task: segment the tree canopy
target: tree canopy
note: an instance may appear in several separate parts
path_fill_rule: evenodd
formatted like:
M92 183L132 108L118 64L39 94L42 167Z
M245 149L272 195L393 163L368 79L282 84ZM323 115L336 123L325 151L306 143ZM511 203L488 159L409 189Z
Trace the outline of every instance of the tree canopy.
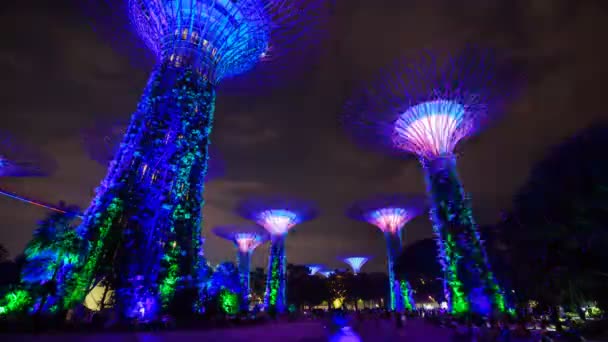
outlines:
M534 299L549 305L566 305L577 307L589 301L598 301L604 308L608 308L608 296L604 293L608 285L608 265L604 262L608 256L608 156L605 149L608 144L608 124L602 123L590 127L552 149L543 160L534 167L529 178L515 196L513 208L496 228L504 247L503 256L510 266L510 274L518 299Z

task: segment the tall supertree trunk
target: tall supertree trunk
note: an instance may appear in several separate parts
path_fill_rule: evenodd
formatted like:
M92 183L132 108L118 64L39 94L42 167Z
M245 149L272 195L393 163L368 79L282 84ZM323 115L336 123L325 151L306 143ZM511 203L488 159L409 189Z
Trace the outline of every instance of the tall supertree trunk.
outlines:
M240 304L242 312L247 312L249 308L250 279L250 267L251 251L242 251L238 250L238 257L239 277L241 288L241 299Z
M114 254L112 268L105 265L103 269L113 269L119 277L116 282L116 304L125 316L130 317L140 314L142 304L150 315L155 315L158 302L166 309L179 285L187 286L195 274L200 243L200 220L204 177L207 167L209 136L212 127L215 95L214 86L202 75L186 67L180 68L161 63L153 72L118 152L92 203L87 211L79 231L93 241L85 265L76 276L76 285L69 297L73 305L82 300L93 277L102 277L100 261Z
M401 230L394 233L386 232L385 237L387 245L387 257L389 281L389 310L402 312L404 309L404 303L401 294L400 286L399 282L396 278L394 269L395 261L401 252L402 248L401 234Z
M441 263L444 273L444 283L446 296L450 302L451 313L459 314L471 311L484 314L488 314L494 311L501 312L505 311L504 297L491 271L489 263L473 217L470 203L464 191L456 170L456 162L455 157L449 156L423 162L429 195L431 200L431 217L438 242Z
M268 312L272 314L277 313L284 313L286 308L286 269L285 246L285 239L286 235L273 235L271 238L271 243L267 278L265 296L264 302Z

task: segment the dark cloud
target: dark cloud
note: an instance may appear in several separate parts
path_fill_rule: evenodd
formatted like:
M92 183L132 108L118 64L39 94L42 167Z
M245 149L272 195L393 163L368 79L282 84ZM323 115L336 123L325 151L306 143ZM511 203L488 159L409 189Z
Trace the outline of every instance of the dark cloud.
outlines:
M344 267L336 258L346 254L366 254L374 256L367 269L382 269L385 256L382 234L373 226L345 218L342 211L353 201L382 191L424 192L424 178L415 160L404 162L359 149L349 141L337 123L341 105L360 82L364 82L397 57L416 53L419 49L439 47L457 50L468 41L496 47L525 68L528 84L503 119L461 148L459 171L467 190L471 194L479 223L496 222L501 210L509 206L513 192L523 183L533 163L552 145L601 117L605 117L602 89L608 74L608 53L602 44L608 28L605 1L536 0L466 1L437 0L423 1L378 0L374 1L337 1L330 34L319 62L298 82L257 97L220 93L217 100L216 125L212 139L226 163L227 176L207 185L205 215L206 254L214 262L233 257L232 245L208 233L214 225L245 222L232 209L239 199L250 193L279 192L317 201L322 213L316 220L304 223L286 240L290 262L322 263ZM81 145L80 131L100 120L127 120L136 105L149 72L145 67L136 68L128 57L114 51L110 43L101 40L67 0L43 6L44 1L22 2L0 12L0 37L4 45L0 55L0 98L3 104L3 128L39 146L61 164L56 174L46 179L0 179L0 186L49 202L63 200L86 207L94 189L104 175L104 169L87 157ZM1 240L13 254L19 253L45 210L0 197ZM426 214L406 226L406 244L432 235ZM254 265L264 266L268 254L266 245L253 255Z

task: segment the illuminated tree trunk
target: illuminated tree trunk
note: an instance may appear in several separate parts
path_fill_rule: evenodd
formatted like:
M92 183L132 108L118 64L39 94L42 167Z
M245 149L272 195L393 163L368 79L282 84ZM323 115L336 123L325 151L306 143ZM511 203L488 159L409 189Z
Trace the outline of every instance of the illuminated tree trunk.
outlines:
M402 312L404 309L404 303L401 294L400 285L395 276L394 265L395 261L401 252L402 248L401 233L400 229L397 233L385 233L387 248L388 276L389 274L389 310Z
M242 312L247 312L249 308L250 279L250 265L251 251L244 252L239 250L238 255L239 278L241 287L241 300L240 304Z
M272 314L279 313L284 313L286 308L286 275L285 240L286 235L273 235L271 238L271 243L268 270L265 297L264 302L268 312Z
M82 301L86 293L86 285L94 278L103 277L106 270L112 270L119 276L116 282L116 304L126 317L139 316L142 304L146 307L146 315L155 316L159 301L166 310L179 286L189 286L195 273L200 246L200 223L204 175L207 169L208 144L213 120L215 93L213 85L194 70L161 64L155 68L114 160L93 201L87 211L79 231L93 241L86 263L74 280L77 285L70 296L72 305ZM112 259L111 267L101 264ZM109 260L108 255L117 255Z
M403 299L404 304L404 308L407 310L413 310L415 306L415 302L413 297L413 293L410 285L408 281L407 281L403 279L399 281L400 288L400 292Z
M438 238L439 257L444 273L444 292L449 302L452 313L459 314L471 311L483 314L488 314L494 311L501 312L505 311L504 297L490 269L485 250L472 215L471 207L462 186L456 170L455 157L444 157L429 161L424 161L428 191L431 201L431 218L433 222L434 230Z

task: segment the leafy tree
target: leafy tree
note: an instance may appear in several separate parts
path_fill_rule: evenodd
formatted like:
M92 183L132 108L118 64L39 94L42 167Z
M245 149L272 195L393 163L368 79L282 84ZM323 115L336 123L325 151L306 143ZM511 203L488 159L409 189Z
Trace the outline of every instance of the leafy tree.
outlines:
M211 277L210 294L214 296L218 295L221 290L226 289L233 293L237 294L241 292L238 270L237 266L232 262L223 262L216 267Z
M378 300L382 299L386 306L388 302L389 297L388 286L389 282L387 273L375 272L366 275L366 277L360 277L360 279L367 279L369 285L365 287L369 290L367 291L365 298L371 300Z
M62 309L61 305L58 301L65 292L66 280L80 262L84 253L85 244L75 231L75 222L79 209L74 206L67 207L63 202L58 205L67 213L52 213L40 222L25 250L25 262L21 271L21 280L25 288L30 291L30 295L34 298L37 312L55 312L55 310Z
M250 273L250 290L253 296L257 298L261 301L264 297L265 287L266 275L263 268L257 267L254 271Z
M414 291L416 299L427 300L429 296L437 300L441 300L444 297L443 292L442 270L437 260L437 242L433 239L424 239L406 247L397 260L395 264L395 271L397 279L402 280L407 280Z
M3 263L9 261L9 255L8 251L5 247L4 245L0 244L0 263Z
M340 302L342 305L346 304L349 300L349 286L348 277L349 273L344 272L336 271L328 278L328 282L330 298L330 304L332 304L336 301Z
M288 264L287 270L288 268L287 279L287 289L288 303L292 304L301 309L305 306L312 307L319 305L324 301L329 300L329 294L327 286L327 279L318 275L310 276L308 266Z
M534 167L528 180L515 197L513 209L496 228L504 247L503 259L511 266L509 270L519 300L534 299L547 306L565 305L574 309L591 300L598 301L604 309L608 309L608 297L605 293L608 286L608 266L604 261L608 256L608 155L605 150L608 145L608 124L598 124L587 129L553 149L543 160Z

